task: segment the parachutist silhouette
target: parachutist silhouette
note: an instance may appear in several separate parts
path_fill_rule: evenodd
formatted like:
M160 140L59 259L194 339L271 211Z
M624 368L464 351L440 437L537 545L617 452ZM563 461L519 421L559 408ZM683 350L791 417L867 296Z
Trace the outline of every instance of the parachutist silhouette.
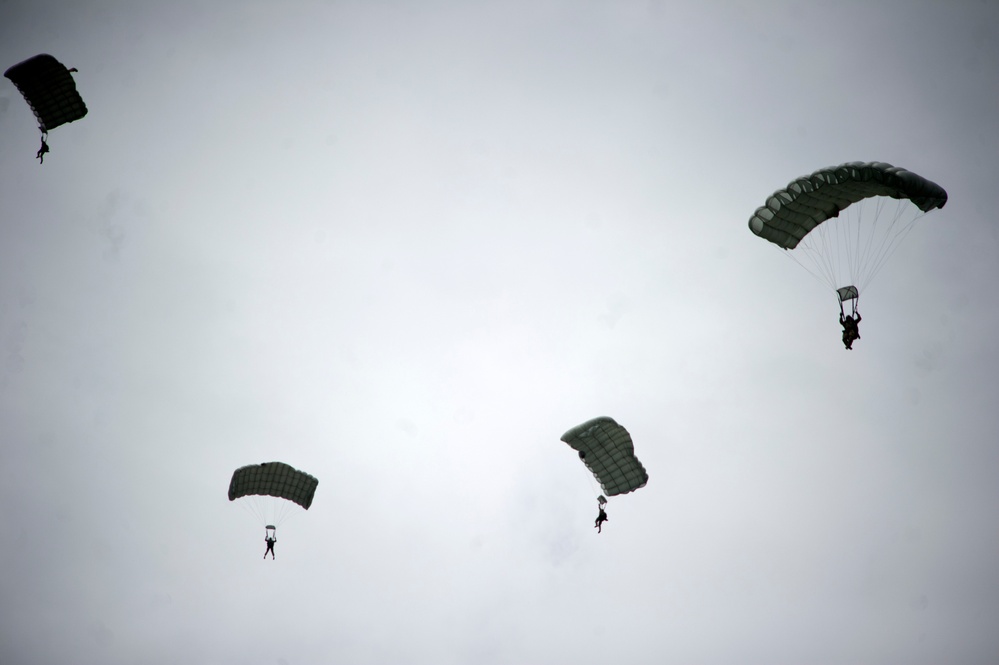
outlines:
M856 340L860 339L859 330L859 324L862 318L858 311L855 318L850 315L845 315L841 312L839 320L843 328L842 340L847 350L852 350L852 343Z
M272 560L275 558L274 553L274 545L276 542L276 538L271 536L265 537L265 543L267 544L267 548L263 557L265 559L268 552L272 554Z
M599 509L599 513L596 519L595 523L595 527L598 531L598 533L601 533L601 527L603 522L610 521L605 511L602 506Z

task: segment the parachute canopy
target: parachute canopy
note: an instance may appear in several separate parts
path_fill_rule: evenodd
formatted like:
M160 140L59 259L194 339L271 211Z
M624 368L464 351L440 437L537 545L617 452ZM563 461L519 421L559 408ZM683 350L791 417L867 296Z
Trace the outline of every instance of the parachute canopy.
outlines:
M785 249L794 249L802 239L818 225L831 218L837 217L843 209L866 198L880 196L909 200L923 212L944 207L948 197L946 191L938 185L912 172L881 162L851 162L835 167L825 168L792 181L785 189L779 190L768 198L765 205L758 208L748 222L753 233Z
M852 286L842 287L836 290L841 302L846 302L851 300L855 300L859 298L859 293L857 287L850 285Z
M24 97L38 121L40 130L45 133L61 125L83 118L87 113L87 108L77 90L71 71L49 54L40 54L15 65L6 70L5 77L11 80Z
M272 462L241 467L234 472L230 483L228 495L230 501L246 496L256 495L282 498L297 504L307 510L311 506L318 483L316 478L281 462Z
M648 478L647 472L635 455L632 439L626 429L608 417L597 417L567 431L560 439L578 452L581 459L596 478L606 495L611 496L632 492L646 485Z
M785 254L837 293L839 302L851 301L855 309L859 298L921 216L946 204L949 195L940 186L912 172L880 162L850 162L839 166L822 169L793 181L784 189L776 192L749 218L749 228L756 235L785 250Z

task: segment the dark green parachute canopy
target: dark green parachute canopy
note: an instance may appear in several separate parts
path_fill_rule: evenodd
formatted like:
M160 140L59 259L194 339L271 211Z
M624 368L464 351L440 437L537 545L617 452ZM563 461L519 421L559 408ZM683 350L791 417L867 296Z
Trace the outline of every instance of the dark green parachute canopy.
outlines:
M859 292L856 286L849 286L837 289L837 292L840 302L846 302L851 300L855 300L859 298Z
M11 80L24 97L39 122L40 130L45 133L61 125L83 118L87 113L87 108L78 92L70 70L49 54L40 54L15 65L6 70L5 77Z
M794 249L807 234L824 221L838 216L843 209L866 198L880 196L909 200L925 213L945 205L948 197L946 191L938 185L912 172L881 162L851 162L839 166L822 169L793 181L784 189L776 192L750 217L749 226L753 233L785 249Z
M237 469L232 476L228 495L230 501L249 495L261 495L282 498L293 502L308 510L312 502L319 481L314 477L279 461L245 466Z
M626 429L608 417L597 417L567 431L560 439L577 451L580 457L599 482L604 491L609 497L634 491L646 485L648 478L647 472L635 455L632 439Z

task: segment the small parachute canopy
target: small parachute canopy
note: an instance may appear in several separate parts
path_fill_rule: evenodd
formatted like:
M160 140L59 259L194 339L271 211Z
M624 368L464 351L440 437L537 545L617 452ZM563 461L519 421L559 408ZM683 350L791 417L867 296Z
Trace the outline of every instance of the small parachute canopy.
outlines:
M11 80L24 97L38 121L40 130L45 133L61 125L83 118L87 113L87 108L77 90L71 71L49 54L40 54L15 65L6 70L5 77Z
M631 492L645 486L648 480L647 472L635 455L632 439L626 429L608 417L597 417L567 431L560 439L579 452L579 456L596 478L607 497Z
M312 503L318 483L316 478L281 462L271 462L241 467L234 472L230 483L228 495L230 501L246 496L255 495L276 497L288 500L308 510Z
M837 292L840 302L846 302L851 300L855 300L859 298L859 290L854 286L847 286L837 289Z
M839 166L822 169L793 181L784 189L776 191L750 218L749 226L753 233L785 249L794 249L803 238L817 226L828 219L837 217L843 209L866 198L880 196L909 200L924 213L945 206L948 196L942 187L912 172L881 162L850 162Z

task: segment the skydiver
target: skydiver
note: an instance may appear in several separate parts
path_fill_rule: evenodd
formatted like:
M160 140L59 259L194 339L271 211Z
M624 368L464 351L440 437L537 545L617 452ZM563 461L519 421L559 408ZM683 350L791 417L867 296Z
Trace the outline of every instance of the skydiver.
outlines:
M272 554L272 560L275 558L274 553L274 545L276 542L276 537L268 535L265 539L265 541L267 548L263 557L265 559L268 552Z
M595 523L595 528L597 528L599 533L601 533L601 529L602 523L609 520L609 519L603 507L600 505L598 517L597 516Z
M846 315L841 311L839 322L843 326L842 340L847 350L852 350L852 343L856 340L860 339L859 330L859 324L862 318L858 311L855 318L850 315Z

